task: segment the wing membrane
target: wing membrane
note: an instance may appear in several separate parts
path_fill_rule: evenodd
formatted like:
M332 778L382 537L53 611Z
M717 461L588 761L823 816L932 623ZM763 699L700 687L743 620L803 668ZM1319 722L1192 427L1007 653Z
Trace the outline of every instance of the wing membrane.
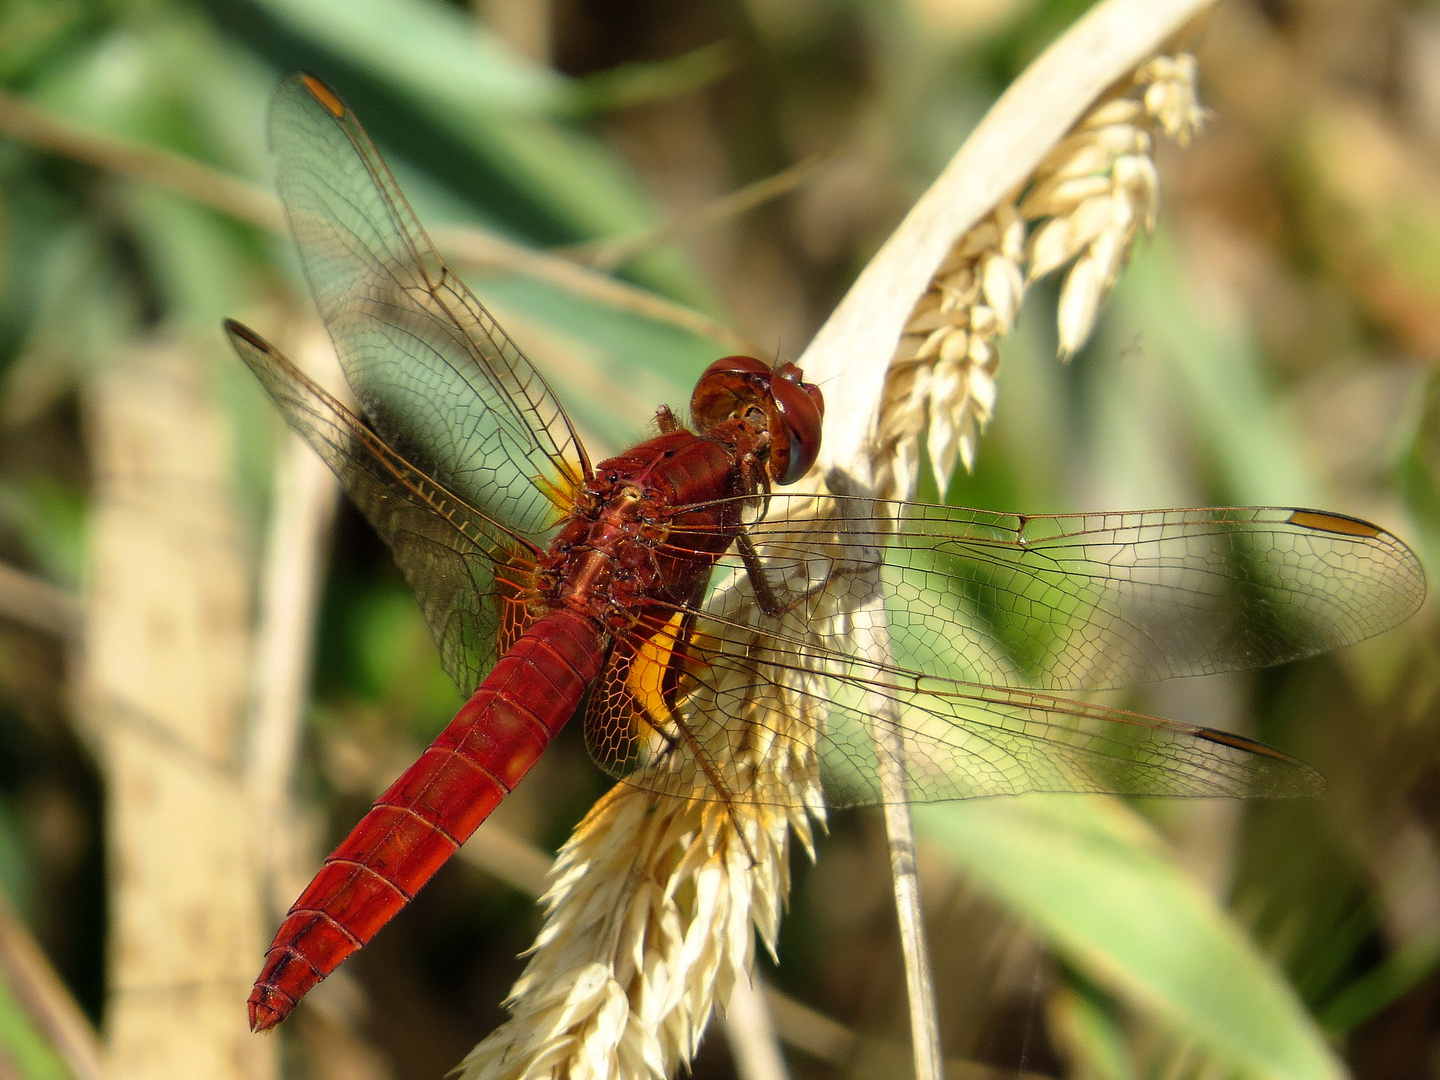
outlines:
M830 522L769 520L752 532L774 590L793 607L858 607L871 591L882 592L897 667L960 682L1062 691L1124 687L1171 678L1266 667L1351 644L1396 626L1416 611L1425 595L1424 574L1414 554L1392 534L1358 519L1294 508L1212 508L1052 516L1018 516L929 504L906 504L897 526L891 505L839 499ZM774 496L770 516L786 508L786 496ZM837 638L825 650L844 653L845 643ZM739 569L739 558L729 554L721 564Z
M290 426L305 438L341 480L347 492L387 544L417 597L440 650L445 670L466 694L474 689L522 627L524 615L512 598L528 584L536 552L523 540L481 514L396 453L349 410L252 331L234 322L225 324L233 346L278 405Z
M358 121L333 92L309 75L284 79L271 104L269 134L279 161L278 186L316 303L331 335L363 414L385 441L415 465L494 520L533 540L540 540L556 521L564 498L589 470L570 422L543 379L475 297L442 262Z
M908 798L934 800L1031 791L1113 791L1132 794L1289 795L1317 789L1315 773L1280 752L1235 736L1041 693L1118 686L1275 664L1351 643L1394 626L1420 605L1425 581L1414 555L1389 533L1361 521L1316 511L1268 508L1178 510L1041 517L833 498L819 518L799 519L811 497L777 495L753 537L782 615L762 616L740 559L724 556L710 603L655 612L618 643L593 708L592 748L609 768L651 788L689 796L700 790L790 803L820 783L834 806L882 799L876 722L890 731L904 759ZM447 669L464 689L475 685L526 620L519 603L538 549L590 468L566 416L538 373L440 259L354 116L324 84L302 75L284 81L271 106L270 133L280 164L279 185L308 279L366 421L359 420L252 333L232 325L231 339L297 429L322 453L395 553L439 640Z
M643 722L624 725L611 713L602 738L591 732L590 745L599 760L627 782L669 795L748 800L793 807L820 790L828 807L875 804L897 797L923 802L1038 792L1106 792L1142 796L1295 796L1319 793L1324 784L1312 768L1276 749L1227 733L1031 691L968 684L896 671L881 663L834 653L820 634L809 633L809 649L759 628L744 630L722 618L700 628L687 646L694 661L670 711L644 710ZM889 725L904 763L904 791L886 790L881 761L893 752L877 744L877 725ZM797 626L790 641L807 635Z
M632 722L633 738L602 743L601 762L633 783L669 793L748 797L789 805L805 797L807 774L835 807L885 800L876 725L888 725L903 753L908 799L928 801L1039 791L1113 792L1136 795L1302 795L1322 788L1313 769L1275 749L1231 734L1037 692L1037 688L1077 690L1263 666L1345 645L1388 629L1413 613L1424 596L1424 576L1414 555L1392 535L1368 523L1322 512L1277 508L1206 509L1024 518L941 506L910 506L897 526L890 507L842 499L827 519L767 522L753 531L771 589L787 607L779 619L762 614L740 560L732 555L690 638L662 651L670 688L664 709L648 708Z

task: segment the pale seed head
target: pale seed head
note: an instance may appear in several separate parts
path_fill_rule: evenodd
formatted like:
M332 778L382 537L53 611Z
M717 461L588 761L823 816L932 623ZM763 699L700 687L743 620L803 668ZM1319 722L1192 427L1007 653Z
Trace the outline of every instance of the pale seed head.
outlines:
M728 789L745 793L784 792L785 796L717 800L706 776L684 752L667 757L663 774L640 778L654 787L697 796L658 798L644 787L619 785L600 801L561 851L544 899L545 923L507 1003L513 1017L474 1049L459 1069L461 1079L664 1080L692 1056L715 1008L750 970L756 937L772 952L789 885L788 846L792 835L813 854L813 822L825 822L815 742L824 720L818 696L806 696L801 673L761 679L728 669L694 692L685 709L696 743L723 771ZM874 452L877 496L909 496L918 480L921 435L941 487L947 486L956 461L972 469L978 440L995 407L998 340L1014 323L1028 282L1069 265L1058 306L1060 354L1067 359L1082 346L1138 232L1154 228L1159 189L1151 153L1151 132L1163 131L1183 145L1200 129L1205 115L1195 94L1195 60L1159 57L1135 72L1132 85L1096 106L1040 164L1027 187L956 241L908 322L888 374ZM860 617L822 593L785 632L798 641L832 641ZM710 607L732 641L761 619L748 586L737 576L719 584ZM799 595L826 576L798 547L791 554L776 544L765 553L784 587ZM759 633L734 645L764 666L766 637ZM792 516L826 530L825 499ZM742 726L705 726L705 716L739 716Z

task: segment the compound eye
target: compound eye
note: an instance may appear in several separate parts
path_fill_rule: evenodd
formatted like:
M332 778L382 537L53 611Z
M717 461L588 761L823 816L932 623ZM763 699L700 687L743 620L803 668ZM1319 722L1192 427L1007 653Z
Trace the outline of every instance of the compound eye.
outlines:
M711 363L700 376L691 400L691 414L700 429L707 432L748 408L763 402L766 384L771 376L770 366L755 358L737 355L722 358Z
M771 381L771 391L780 423L783 428L783 453L776 425L772 422L771 471L772 479L781 486L795 483L809 471L818 456L820 447L823 416L823 400L817 387L801 382L799 369L786 364Z
M772 370L770 365L756 358L742 355L733 355L718 359L710 364L701 375L702 380L711 374L721 372L743 374L771 374Z

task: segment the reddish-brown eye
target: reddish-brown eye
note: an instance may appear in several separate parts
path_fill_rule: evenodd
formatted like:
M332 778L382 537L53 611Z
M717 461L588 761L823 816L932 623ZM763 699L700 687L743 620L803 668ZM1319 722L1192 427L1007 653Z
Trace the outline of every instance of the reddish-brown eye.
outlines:
M771 366L762 361L752 357L741 355L733 355L718 359L710 364L702 374L701 379L713 373L720 372L729 372L747 374L771 374Z
M771 380L771 392L788 438L788 453L784 455L783 467L778 454L773 464L783 469L779 475L771 474L776 482L782 485L794 483L803 477L813 465L819 454L824 407L819 388L803 382L801 371L793 364L785 364Z
M799 367L789 362L773 370L768 363L752 357L733 355L712 362L701 375L691 401L691 415L700 430L708 433L752 410L764 410L769 435L767 471L773 483L790 485L806 474L818 456L824 407L819 388L804 382Z
M815 405L823 420L825 408L822 392L818 386L804 381L803 373L796 363L787 362L775 370L775 375L792 380L802 386Z
M691 400L691 415L700 430L708 432L763 396L764 381L756 378L763 375L768 379L771 372L770 366L755 358L737 355L722 358L711 363L700 376Z

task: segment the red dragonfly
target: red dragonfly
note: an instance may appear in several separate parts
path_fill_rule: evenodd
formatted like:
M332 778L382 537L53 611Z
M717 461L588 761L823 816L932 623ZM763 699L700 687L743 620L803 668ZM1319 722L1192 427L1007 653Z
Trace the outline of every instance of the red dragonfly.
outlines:
M825 496L829 517L804 519L817 497L771 490L801 479L818 456L822 397L794 365L727 356L703 372L690 403L694 433L662 407L656 436L594 466L545 381L438 255L354 115L321 80L300 74L281 83L269 116L282 196L311 288L359 406L355 414L249 329L227 322L231 342L286 415L335 471L391 550L420 601L449 673L470 698L449 726L373 806L298 898L278 930L248 1004L252 1029L268 1029L403 907L520 780L588 694L584 728L594 758L611 773L660 792L725 800L797 800L796 787L760 784L734 761L760 753L816 759L829 806L883 801L874 716L885 711L903 746L904 798L942 800L1031 791L1106 791L1138 795L1300 795L1319 791L1318 775L1285 753L1239 736L1047 694L1271 665L1354 642L1397 625L1420 605L1426 584L1415 555L1384 529L1336 513L1268 508L1171 510L1042 517ZM884 622L884 653L853 645L877 610Z

